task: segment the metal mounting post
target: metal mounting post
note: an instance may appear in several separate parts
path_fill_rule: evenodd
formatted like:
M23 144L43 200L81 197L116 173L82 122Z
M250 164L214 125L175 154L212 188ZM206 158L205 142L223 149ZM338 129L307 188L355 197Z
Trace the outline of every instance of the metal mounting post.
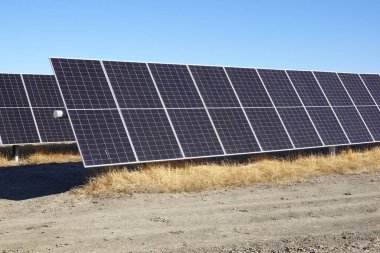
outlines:
M12 152L13 160L17 162L19 161L19 146L17 145L13 145L12 148Z
M329 147L328 150L330 155L332 156L336 155L336 148L334 145L333 147Z

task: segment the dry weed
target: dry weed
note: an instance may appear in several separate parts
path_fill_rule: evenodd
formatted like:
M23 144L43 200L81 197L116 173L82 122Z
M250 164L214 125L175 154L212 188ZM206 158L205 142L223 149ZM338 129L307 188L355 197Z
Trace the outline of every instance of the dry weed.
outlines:
M356 173L376 171L380 171L380 147L362 151L344 151L334 156L326 155L306 155L293 158L278 159L274 158L265 158L257 159L241 164L228 162L220 164L215 163L185 162L175 162L169 163L149 164L141 166L136 170L129 170L126 168L109 168L89 178L88 182L84 185L73 190L75 192L81 194L97 196L112 196L122 193L150 193L189 192L229 187L247 186L254 183L263 182L270 182L305 179L312 176L336 173L340 174L356 172Z

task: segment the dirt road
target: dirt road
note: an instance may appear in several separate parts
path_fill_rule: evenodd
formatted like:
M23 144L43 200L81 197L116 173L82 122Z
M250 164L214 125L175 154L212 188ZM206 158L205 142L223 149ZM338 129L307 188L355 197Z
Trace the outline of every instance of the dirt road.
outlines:
M0 248L4 252L272 252L369 252L380 252L380 173L372 174L319 177L305 182L276 185L260 185L244 188L186 194L140 194L126 195L113 199L91 198L79 197L67 192L46 194L36 197L15 198L10 194L12 182L15 178L5 179L6 174L0 172L4 185L0 191ZM40 169L28 170L34 187L29 186L26 176L24 188L36 191L36 182L40 181L41 187L59 185L60 181L45 183L53 177L44 177ZM58 169L61 177L70 177L70 173ZM19 192L22 183L13 190ZM79 165L73 164L72 168L78 169ZM61 182L69 182L63 178Z

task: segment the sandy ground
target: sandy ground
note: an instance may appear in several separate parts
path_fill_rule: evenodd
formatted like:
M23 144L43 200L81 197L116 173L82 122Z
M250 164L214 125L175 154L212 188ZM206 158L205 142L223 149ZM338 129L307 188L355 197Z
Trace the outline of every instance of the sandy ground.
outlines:
M274 184L258 185L250 187L197 193L171 194L140 194L124 195L114 199L80 197L67 192L71 188L84 182L85 169L78 163L0 168L0 252L195 252L380 252L380 173L370 174L320 177L302 182L286 184Z

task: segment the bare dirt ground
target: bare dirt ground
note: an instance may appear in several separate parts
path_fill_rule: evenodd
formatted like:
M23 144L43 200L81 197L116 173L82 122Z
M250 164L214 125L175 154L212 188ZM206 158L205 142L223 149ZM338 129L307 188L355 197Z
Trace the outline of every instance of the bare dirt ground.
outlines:
M352 175L324 176L301 182L282 184L262 184L249 187L196 193L164 194L129 194L116 198L93 198L74 195L68 191L73 187L82 184L85 179L85 170L80 163L67 163L65 164L24 166L0 169L0 252L195 252L380 252L380 173Z

